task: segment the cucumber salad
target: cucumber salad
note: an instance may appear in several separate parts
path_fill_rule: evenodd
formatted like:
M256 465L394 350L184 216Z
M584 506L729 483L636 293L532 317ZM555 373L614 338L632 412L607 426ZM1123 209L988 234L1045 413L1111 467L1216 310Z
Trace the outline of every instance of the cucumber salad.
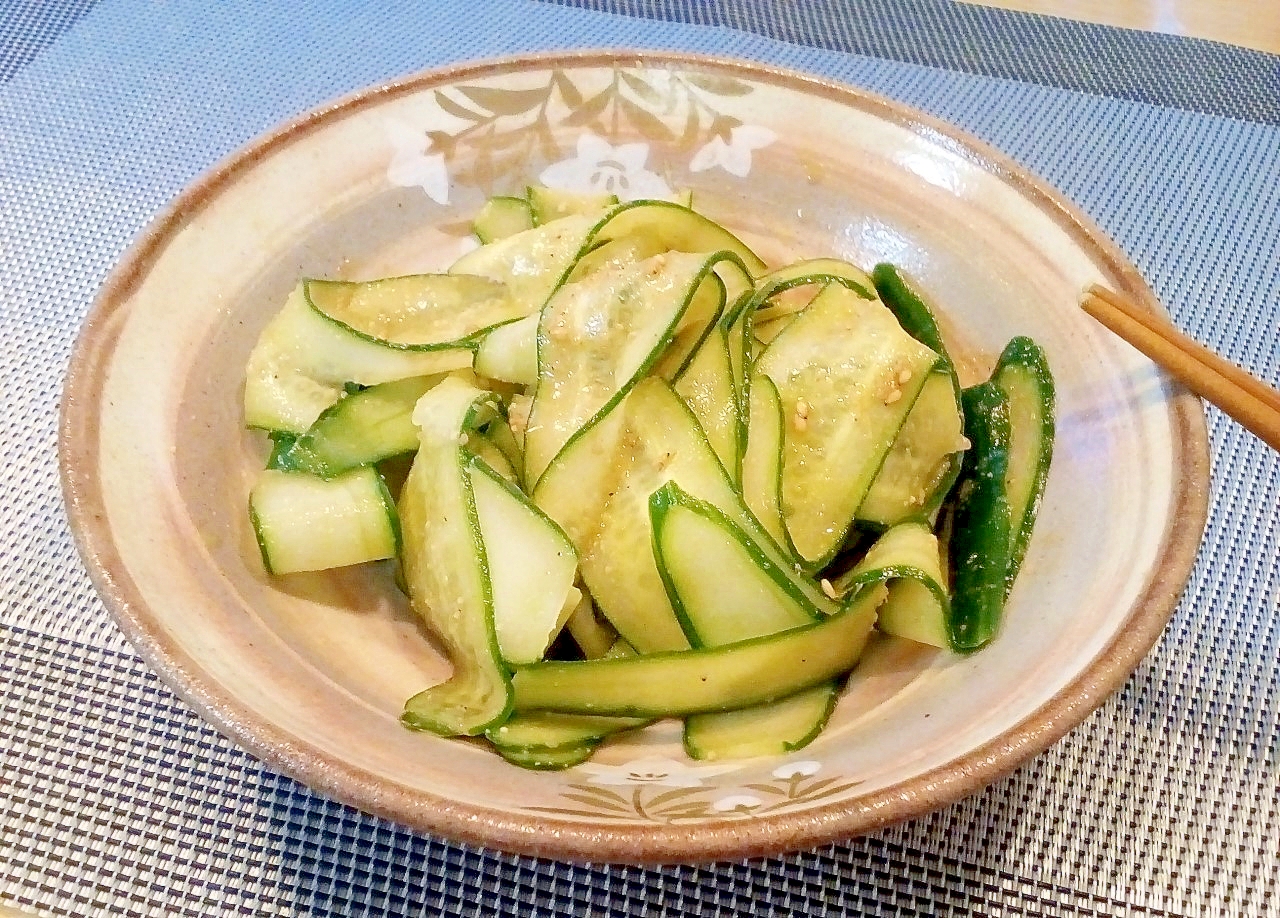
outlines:
M730 232L683 202L613 200L531 187L525 197L491 198L474 220L480 245L442 273L353 282L303 279L262 332L246 367L245 423L269 432L273 450L248 502L266 570L276 576L395 558L398 584L450 659L453 675L406 700L403 724L447 736L484 737L507 761L546 770L581 763L609 736L668 718L682 719L685 750L698 759L780 754L807 744L822 730L873 631L966 654L992 641L1032 531L1052 452L1055 392L1044 354L1030 338L1010 340L987 382L963 389L931 310L895 266L881 263L869 274L838 259L819 258L772 269Z

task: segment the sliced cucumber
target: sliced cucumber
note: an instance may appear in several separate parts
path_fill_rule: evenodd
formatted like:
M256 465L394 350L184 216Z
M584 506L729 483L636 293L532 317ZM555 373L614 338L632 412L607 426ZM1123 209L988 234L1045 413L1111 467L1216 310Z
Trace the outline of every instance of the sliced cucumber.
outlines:
M908 522L890 528L878 539L850 572L836 581L835 589L841 593L855 592L873 583L886 583L889 590L888 598L880 610L877 625L882 632L938 647L950 647L950 627L951 603L946 588L938 539L929 526L921 522Z
M601 612L628 642L644 653L686 647L687 640L667 596L653 556L648 497L670 480L688 493L719 508L756 543L812 603L829 615L838 608L813 581L794 571L788 556L771 541L741 500L702 431L684 402L664 382L650 377L638 385L623 403L624 413L616 410L568 447L548 471L534 496L537 503L566 530L578 549L583 577Z
M576 434L610 411L634 384L653 366L674 336L686 311L694 305L705 283L716 308L709 310L712 323L723 307L723 287L711 271L728 253L710 255L671 253L613 270L603 270L584 280L560 288L543 309L538 332L539 376L525 438L525 478L532 489L552 460Z
M797 287L816 285L826 286L833 283L844 286L863 298L870 300L876 299L875 286L871 277L855 266L842 260L830 258L819 258L799 262L774 270L759 279L750 309L761 310L771 300L783 293ZM801 300L788 306L787 311L800 311L806 304ZM778 311L761 318L765 321L785 315L786 311Z
M401 720L409 727L449 735L477 735L508 717L511 701L509 674L501 658L495 629L494 596L468 462L470 458L460 440L493 416L492 395L451 377L428 392L417 404L413 417L421 432L421 443L398 504L405 538L400 560L413 607L440 640L454 668L450 679L416 694L407 701Z
M958 475L963 452L967 445L953 368L941 362L929 376L857 512L857 520L885 528L911 518L929 519L945 497Z
M517 487L504 480L483 462L473 458L467 464L492 594L494 625L499 648L504 660L514 665L540 660L560 629L562 611L572 590L577 570L577 555L564 533L528 500Z
M974 651L986 645L994 636L1000 624L1007 588L1013 540L1012 516L1005 484L1012 438L1008 398L1002 388L990 381L964 391L965 429L973 447L966 453L965 466L957 486L954 522L950 543L953 590L950 643L958 651Z
M686 752L694 759L715 760L784 754L804 747L819 735L835 708L839 696L838 685L832 681L803 690L773 703L718 713L690 715L686 718L683 741Z
M481 341L476 350L474 364L475 372L481 376L527 386L536 383L538 374L537 351L537 332L540 314L535 312L522 319L492 329Z
M878 294L906 332L941 356L934 373L947 375L952 392L949 401L939 381L930 381L887 457L880 477L859 512L861 519L883 527L914 515L932 519L959 476L963 462L963 413L960 403L961 391L956 371L933 311L905 276L894 265L883 263L876 266L872 274ZM918 511L912 508L917 494L919 498Z
M488 329L528 314L532 307L511 297L505 284L483 277L459 274L427 274L388 278L365 282L351 282L311 279L303 282L303 290L308 302L317 312L355 334L378 343L407 350L439 350L463 347Z
M1028 338L1015 338L1008 343L990 380L964 392L965 428L972 445L959 480L950 540L950 559L954 582L951 644L959 651L973 651L987 644L998 630L1004 606L1021 565L1035 520L1053 450L1055 401L1053 380L1041 348Z
M655 552L669 595L692 643L699 647L717 646L776 633L809 624L824 617L742 531L710 504L692 499L671 482L651 497ZM737 754L781 754L815 737L830 714L837 693L834 681L810 688L794 697L739 711L699 715L686 720L685 748L694 758L719 758Z
M328 480L301 472L265 470L249 495L249 511L266 569L273 574L320 570L395 557L399 547L400 533L394 503L377 471L367 465Z
M660 573L676 613L692 646L709 647L749 639L812 623L823 616L748 536L723 513L709 503L692 498L671 481L652 494L649 501L654 551Z
M739 423L737 397L728 332L722 327L715 327L710 333L674 384L675 391L682 397L706 433L709 442L727 472L736 479L739 464L738 449Z
M560 770L580 764L590 758L598 746L598 742L584 742L584 743L551 749L537 748L511 747L495 744L495 748L505 760L520 767L532 770Z
M652 719L566 714L551 712L531 712L514 716L505 723L489 731L486 737L497 746L515 749L534 750L539 749L548 750L599 742L607 735L647 725Z
M622 405L625 427L617 457L612 460L613 473L593 517L587 542L579 546L583 578L599 609L621 636L642 653L687 648L688 640L672 608L654 558L648 503L649 495L671 479L697 494L713 494L721 501L733 501L732 490L717 458L690 417L688 427L674 431L655 429L653 414L671 414L680 410L684 421L689 412L669 388L655 379L643 382ZM593 512L583 493L573 512ZM539 500L546 500L546 492L539 490ZM564 477L569 468L556 472Z
M1011 438L1006 476L1006 491L1010 512L1011 545L1009 567L1006 577L1006 598L1021 567L1038 512L1052 457L1055 432L1055 386L1045 355L1034 341L1023 336L1010 340L1000 357L992 379L1004 391L1009 405Z
M753 326L753 340L757 353L770 343L781 333L794 317L795 313L773 318L764 317Z
M660 653L621 659L574 662L544 662L517 670L512 679L516 711L540 710L645 717L679 716L736 709L776 701L849 672L856 664L874 624L877 609L887 590L878 586L860 593L844 610L820 622L776 634L714 648Z
M839 549L855 515L938 356L905 333L892 314L876 300L866 300L843 285L831 284L759 355L754 371L769 376L778 388L784 416L783 465L781 487L783 515L791 545L810 571L823 568Z
M324 411L304 434L273 456L271 467L309 472L324 477L333 477L358 466L372 464L387 458L416 450L419 442L418 428L412 422L413 407L421 396L445 377L437 375L405 379L377 385L346 396Z
M703 344L715 329L717 320L721 317L726 301L723 281L713 270L702 283L685 309L675 330L672 340L653 364L650 374L672 383L686 371Z
M936 352L948 363L952 361L933 311L913 285L897 267L888 263L880 263L875 266L872 272L874 287L883 302L894 314L905 331L917 340Z
M244 400L246 426L301 434L307 430L324 410L341 398L348 381L367 386L402 379L441 373L470 366L473 358L469 349L422 351L405 350L372 341L321 315L308 302L303 284L297 285L282 308L263 330L247 361Z
M781 511L780 483L782 468L783 423L781 401L776 385L766 376L754 376L749 391L750 406L746 449L743 456L741 485L743 498L746 504L778 546L785 548L788 544Z
M597 615L594 604L589 595L583 594L580 602L567 619L565 626L582 652L585 659L594 659L604 657L615 644L618 637L616 630Z
M507 453L503 451L485 431L478 431L467 435L466 448L471 453L497 475L512 486L518 489L520 480L518 472L512 465ZM499 424L501 419L496 419L492 424Z
M752 277L762 276L766 269L765 263L738 238L711 220L678 203L664 201L640 200L618 205L592 233L592 244L597 245L606 241L625 238L648 240L651 252L707 253L725 250L735 253ZM737 291L730 290L730 298L736 299Z
M524 198L505 196L496 196L489 199L480 209L473 221L473 231L482 244L494 242L532 228L534 224L532 212L529 201Z
M599 218L614 205L618 204L618 197L612 194L582 193L541 186L528 186L527 197L534 225L544 225L554 220L573 215L580 215Z
M562 282L584 249L589 234L599 221L589 216L573 215L512 235L482 246L462 256L449 269L450 274L470 274L502 282L508 286L512 298L525 306L524 314L535 312L542 307L548 297Z

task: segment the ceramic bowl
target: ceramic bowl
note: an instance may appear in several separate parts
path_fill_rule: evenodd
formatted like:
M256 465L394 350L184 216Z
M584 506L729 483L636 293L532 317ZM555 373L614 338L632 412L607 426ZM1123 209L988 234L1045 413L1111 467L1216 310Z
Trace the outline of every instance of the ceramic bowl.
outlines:
M337 799L440 836L509 851L589 861L671 862L756 856L838 840L923 813L971 794L1052 744L1118 688L1160 634L1186 581L1206 516L1207 445L1200 405L1076 307L1081 288L1099 281L1156 310L1160 306L1118 248L1065 199L996 151L933 118L855 89L752 64L661 53L557 54L455 66L360 92L278 128L200 178L154 221L110 277L84 328L66 382L60 452L69 516L90 575L125 633L162 677L216 727L276 768ZM271 579L264 574L246 513L246 494L268 451L264 435L244 429L240 408L244 361L259 331L300 275L355 279L441 269L472 245L468 219L489 194L519 192L530 182L644 198L692 188L697 208L732 228L772 263L818 254L903 265L935 299L972 377L984 374L1009 336L1029 333L1046 348L1059 389L1057 449L1039 523L998 640L968 658L884 638L872 645L824 734L790 756L703 764L685 759L675 724L604 746L588 764L560 772L521 771L475 743L410 732L397 722L404 700L449 671L382 567Z

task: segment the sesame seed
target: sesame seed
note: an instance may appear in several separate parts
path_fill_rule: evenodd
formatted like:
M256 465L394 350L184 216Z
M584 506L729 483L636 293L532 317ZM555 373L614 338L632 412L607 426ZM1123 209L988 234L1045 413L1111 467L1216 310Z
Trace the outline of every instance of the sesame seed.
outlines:
M822 578L820 581L820 586L824 595L833 600L837 598L837 593L831 582L826 578Z
M883 400L884 405L890 405L895 403L901 399L902 393L900 389L894 388Z
M898 373L897 379L899 384L905 384L910 381L913 375L912 371L909 369L903 369Z

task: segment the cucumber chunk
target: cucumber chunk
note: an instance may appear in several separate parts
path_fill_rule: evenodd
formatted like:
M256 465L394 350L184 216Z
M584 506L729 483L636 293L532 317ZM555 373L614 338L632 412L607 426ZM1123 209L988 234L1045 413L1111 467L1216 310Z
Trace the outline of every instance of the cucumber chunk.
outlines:
M321 570L395 557L399 546L400 532L394 504L378 472L367 465L328 480L306 473L267 469L261 475L250 494L249 511L266 569L274 574Z

